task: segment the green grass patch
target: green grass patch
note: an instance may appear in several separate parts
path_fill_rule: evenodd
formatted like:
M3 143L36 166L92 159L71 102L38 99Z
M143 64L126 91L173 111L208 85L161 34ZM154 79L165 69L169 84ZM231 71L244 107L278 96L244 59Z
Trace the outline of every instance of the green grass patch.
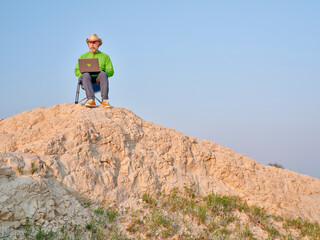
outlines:
M25 239L122 239L129 239L127 235L135 239L258 239L262 237L254 235L261 231L267 239L319 239L320 233L320 229L318 223L311 223L306 221L301 218L284 220L283 218L267 214L266 210L257 206L250 206L236 197L225 196L213 193L203 196L198 195L194 184L185 184L181 191L177 188L172 189L169 193L162 192L155 197L147 193L143 194L141 200L138 201L137 208L133 209L128 207L125 211L121 211L113 207L99 207L94 210L90 203L84 203L82 206L92 211L91 218L86 221L82 226L69 223L64 224L57 232L42 228L42 226L34 226L32 220L27 217L25 228ZM124 232L120 231L121 227L126 230ZM118 224L122 224L120 229Z
M293 219L286 219L285 222L284 227L290 228L290 227L295 229L299 231L302 237L309 237L312 239L320 239L320 228L318 223L312 223L308 221L303 220L300 216L299 218Z
M155 200L150 194L146 193L144 193L142 197L142 200L146 203L150 205L155 207L157 205Z

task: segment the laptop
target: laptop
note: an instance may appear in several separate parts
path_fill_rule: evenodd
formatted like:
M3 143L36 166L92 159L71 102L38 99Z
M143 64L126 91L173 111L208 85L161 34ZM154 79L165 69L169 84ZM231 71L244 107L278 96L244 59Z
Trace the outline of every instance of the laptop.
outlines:
M86 59L78 59L79 67L80 72L82 73L86 72L91 73L95 73L100 72L99 65L99 63L98 58L90 58Z

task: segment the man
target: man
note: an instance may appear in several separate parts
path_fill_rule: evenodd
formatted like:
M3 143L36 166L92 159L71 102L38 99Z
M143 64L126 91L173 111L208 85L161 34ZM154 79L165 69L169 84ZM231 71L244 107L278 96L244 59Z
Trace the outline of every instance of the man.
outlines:
M109 77L113 76L114 72L113 66L109 56L104 53L99 51L98 49L102 44L102 40L95 34L91 34L86 40L90 51L81 55L79 59L94 58L98 58L100 71L98 74L91 74L86 72L81 74L79 68L79 64L78 62L75 68L75 75L82 79L83 86L88 100L85 105L87 107L95 107L96 105L95 101L95 97L92 85L92 83L96 83L100 84L101 93L102 101L102 106L106 108L110 108L110 105L108 101L109 84L108 79Z

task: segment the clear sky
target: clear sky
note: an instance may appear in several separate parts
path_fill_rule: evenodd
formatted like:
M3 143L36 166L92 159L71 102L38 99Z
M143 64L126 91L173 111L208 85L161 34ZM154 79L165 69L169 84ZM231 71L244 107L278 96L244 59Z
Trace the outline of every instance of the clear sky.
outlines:
M279 163L290 170L320 178L320 32L320 0L276 0L260 1L256 0L160 1L124 1L73 0L57 1L18 1L0 0L1 44L2 48L0 62L1 75L0 102L0 118L7 118L22 111L74 101L77 79L74 75L74 68L80 55L88 51L85 39L94 32L104 40L100 50L108 54L113 62L115 74L110 80L110 105L128 108L145 120L175 129L189 136L210 140L244 154L264 164Z

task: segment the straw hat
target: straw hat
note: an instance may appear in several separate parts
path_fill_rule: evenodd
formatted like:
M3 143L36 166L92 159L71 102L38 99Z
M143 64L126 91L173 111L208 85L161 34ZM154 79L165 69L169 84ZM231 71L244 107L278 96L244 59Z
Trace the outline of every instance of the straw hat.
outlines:
M89 36L90 37L86 39L87 45L89 41L98 41L100 46L102 45L102 41L96 34L92 34Z

